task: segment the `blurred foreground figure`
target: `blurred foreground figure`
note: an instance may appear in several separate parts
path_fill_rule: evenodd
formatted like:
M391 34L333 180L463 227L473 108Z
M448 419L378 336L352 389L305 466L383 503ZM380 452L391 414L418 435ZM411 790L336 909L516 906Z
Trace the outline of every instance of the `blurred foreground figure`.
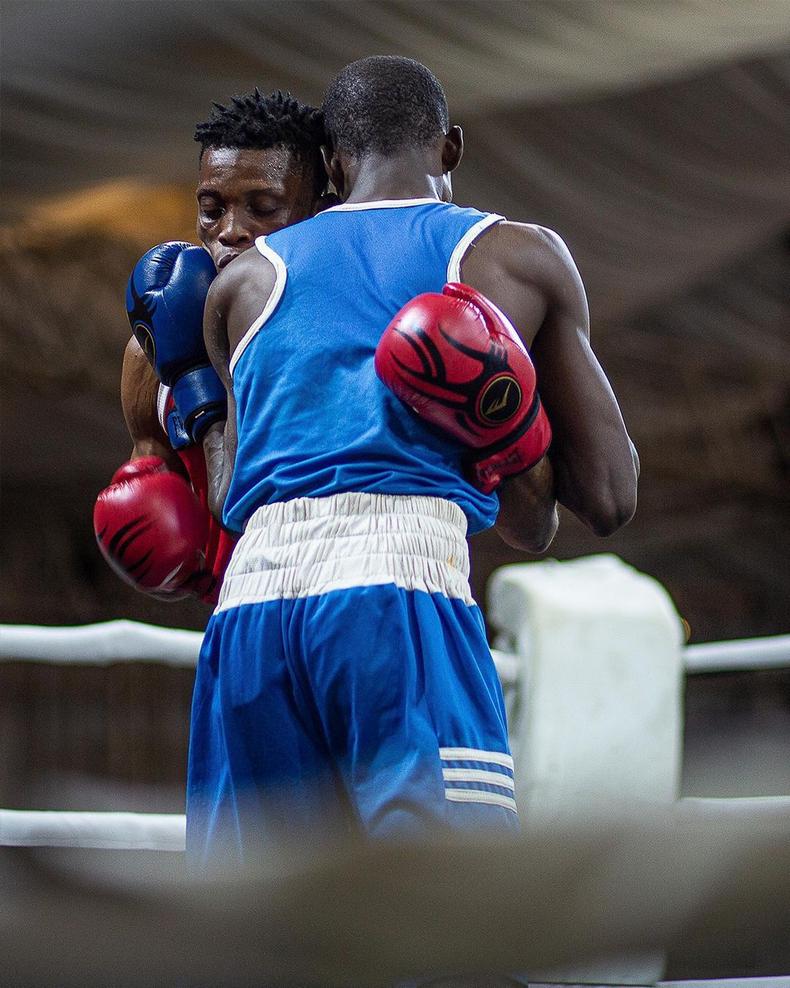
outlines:
M636 496L636 458L612 392L590 348L585 295L573 261L554 233L451 204L451 174L463 155L461 128L451 127L442 86L425 67L406 58L374 57L351 64L331 83L324 103L327 173L344 202L305 222L266 237L219 275L209 288L204 329L209 356L228 393L227 421L209 425L209 501L225 526L241 535L206 634L198 668L193 714L188 790L188 851L199 861L227 841L239 857L259 840L348 825L378 838L443 828L514 830L517 818L502 696L478 609L469 592L466 536L495 524L508 543L528 551L542 551L555 535L557 498L602 535L631 518Z
M99 545L111 566L136 589L171 601L194 594L213 606L236 538L212 519L207 507L207 482L203 443L208 426L219 413L224 418L224 389L207 360L202 335L203 303L213 275L254 243L254 239L314 214L327 183L319 152L324 135L320 111L279 92L264 97L257 91L215 107L209 120L197 126L195 138L200 144L197 232L206 250L185 244L165 244L148 252L137 266L128 287L127 306L134 334L124 356L121 392L124 414L134 446L130 460L115 473L110 486L100 494L94 518ZM156 321L157 347L152 345L150 321Z
M240 988L267 986L388 986L415 977L421 985L444 973L471 976L475 986L498 984L491 971L527 971L531 983L551 981L551 972L597 961L600 966L626 952L670 951L669 979L783 975L790 969L790 817L787 799L729 801L723 810L692 799L673 808L629 807L632 815L556 823L508 841L450 837L428 842L319 842L252 854L245 871L187 882L166 853L144 863L134 854L56 849L0 857L5 910L0 939L5 984L115 988L167 985Z

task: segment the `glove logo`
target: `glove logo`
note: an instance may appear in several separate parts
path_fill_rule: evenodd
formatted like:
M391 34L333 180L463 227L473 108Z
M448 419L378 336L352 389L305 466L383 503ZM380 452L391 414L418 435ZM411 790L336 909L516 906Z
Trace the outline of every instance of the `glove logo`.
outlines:
M148 362L153 366L156 361L156 350L154 338L148 326L144 323L139 322L134 324L133 329L133 333L141 347Z
M146 301L145 294L139 295L135 289L133 275L129 282L127 298L127 311L133 333L149 362L153 365L156 360L156 350L155 343L150 326L156 306L156 302L151 303ZM130 298L133 305L129 305Z
M478 412L480 419L487 424L498 425L508 421L519 411L522 401L522 393L520 385L512 374L503 374L496 377L487 385L479 401Z

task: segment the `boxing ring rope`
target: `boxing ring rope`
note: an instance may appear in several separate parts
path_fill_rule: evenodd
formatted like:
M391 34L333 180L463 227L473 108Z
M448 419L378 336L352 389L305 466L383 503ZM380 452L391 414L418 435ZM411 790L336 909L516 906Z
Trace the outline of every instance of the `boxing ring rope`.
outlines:
M185 817L181 814L108 812L27 811L0 809L0 846L21 847L60 847L117 850L183 851L185 844Z
M690 645L685 646L682 652L686 674L765 670L775 668L790 668L790 635L780 635L767 637Z
M199 632L159 627L123 619L81 626L51 627L31 625L0 625L0 661L19 661L101 666L122 662L146 662L187 668L195 666L203 635Z
M124 662L147 662L187 668L195 666L203 636L201 632L158 627L124 619L82 626L50 627L30 625L0 625L0 662L21 661L100 666ZM698 674L790 668L790 634L748 639L687 645L680 650L686 674ZM515 655L500 649L492 649L493 656L504 686L513 686L517 682L519 665Z
M186 668L195 667L202 639L201 632L163 628L127 620L116 620L97 624L68 627L45 627L29 625L0 625L0 662L31 662L61 665L109 666L118 663L153 663ZM182 814L0 810L0 846L36 846L169 851L183 851L186 822ZM685 674L790 668L790 634L745 640L689 645L681 649ZM522 666L518 655L499 649L491 650L505 691L518 689ZM764 803L758 798L717 800L719 812L760 811ZM768 801L773 806L783 802L790 811L790 798L776 797Z

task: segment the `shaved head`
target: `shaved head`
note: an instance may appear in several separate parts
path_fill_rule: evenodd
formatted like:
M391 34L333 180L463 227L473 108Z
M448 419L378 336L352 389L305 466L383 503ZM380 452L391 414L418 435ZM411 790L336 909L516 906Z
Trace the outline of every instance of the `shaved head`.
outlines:
M446 98L441 84L425 66L414 60L396 56L372 56L354 62L345 67L331 83L326 93L323 106L325 125L334 150L359 158L372 154L392 155L404 149L425 146L445 134L450 124Z

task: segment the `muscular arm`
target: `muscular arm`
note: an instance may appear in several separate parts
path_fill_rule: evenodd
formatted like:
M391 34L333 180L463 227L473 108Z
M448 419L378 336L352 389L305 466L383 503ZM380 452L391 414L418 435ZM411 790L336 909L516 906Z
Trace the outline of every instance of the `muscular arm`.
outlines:
M209 359L227 390L228 410L226 421L216 423L210 427L203 439L203 445L207 466L209 507L215 518L221 522L223 508L231 480L237 447L236 410L230 360L244 334L263 310L275 283L275 272L271 263L252 249L240 256L225 268L212 283L205 305L204 316L204 339Z
M591 347L588 306L581 278L568 250L560 238L548 231L540 231L546 243L545 259L547 309L545 318L533 342L532 351L543 401L552 424L554 439L549 455L555 472L555 489L559 500L600 536L608 535L629 521L636 510L638 463L635 449L629 437L614 393Z
M548 455L553 469L554 495L598 535L608 535L627 522L635 511L639 459L627 433L617 401L590 344L589 317L584 289L577 269L563 241L551 231L523 224L501 223L486 234L464 262L461 277L493 299L509 315L530 348L536 370L540 394L553 429L553 441ZM508 533L528 524L535 506L512 495L503 500L500 530L509 542Z
M500 509L496 527L498 534L512 547L526 552L540 553L547 549L557 531L558 523L553 472L549 456L544 456L536 465L526 472L505 480L498 489Z
M131 337L124 354L121 381L121 400L124 417L133 445L130 459L134 460L147 456L159 456L174 471L183 473L181 461L171 447L158 418L157 404L159 381L135 338Z
M587 303L581 280L566 247L558 238L555 248L562 272L553 285L546 317L533 343L532 352L544 405L552 423L554 440L549 453L555 473L555 488L559 500L600 536L609 535L631 519L636 509L638 462L635 449L629 437L614 393L591 347Z
M235 405L232 379L229 368L230 355L227 328L228 293L224 282L218 276L209 291L204 312L204 338L209 359L226 389L228 405L227 420L211 425L203 439L203 447L206 461L208 485L208 502L211 513L218 521L222 521L222 511L230 483L237 445Z

